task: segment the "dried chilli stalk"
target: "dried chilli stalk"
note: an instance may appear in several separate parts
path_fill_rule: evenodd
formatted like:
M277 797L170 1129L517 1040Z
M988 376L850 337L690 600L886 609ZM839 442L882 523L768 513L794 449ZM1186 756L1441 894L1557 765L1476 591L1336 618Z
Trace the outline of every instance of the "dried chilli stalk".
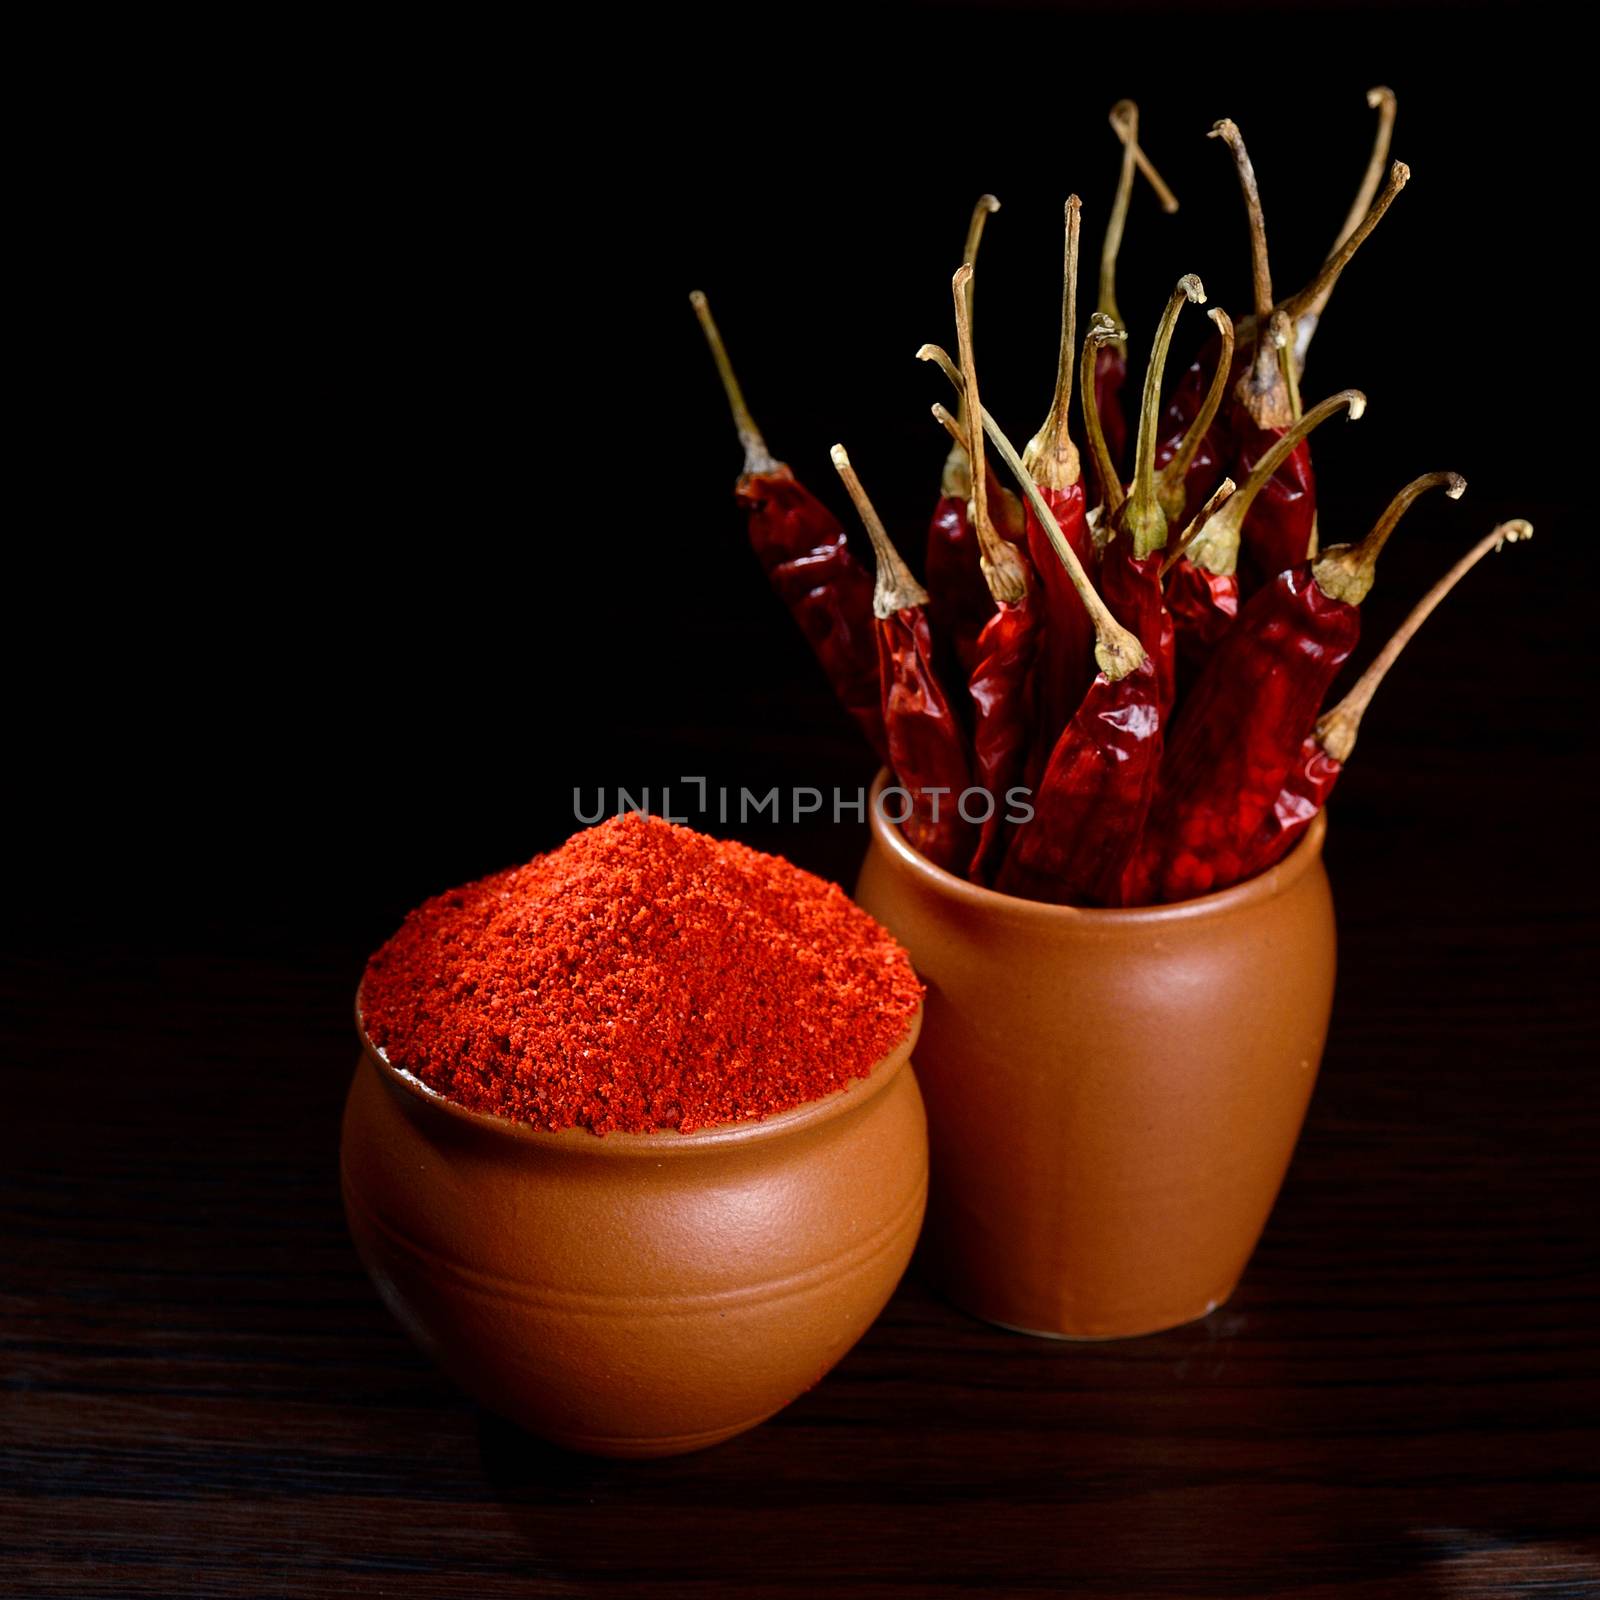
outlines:
M1135 171L1141 172L1154 189L1165 213L1177 212L1178 202L1143 150L1138 139L1139 111L1135 101L1123 100L1114 105L1108 118L1124 149L1117 187L1102 246L1097 311L1121 329L1124 323L1116 302L1115 282L1117 262L1131 200ZM1085 397L1092 393L1102 421L1110 460L1119 467L1126 453L1127 429L1121 398L1127 375L1126 340L1121 334L1097 347L1093 378L1084 382ZM1093 462L1099 499L1105 499L1106 485L1097 460Z
M924 570L931 595L929 613L935 638L950 670L958 666L963 675L971 670L976 640L990 613L989 597L979 569L979 553L969 508L972 491L972 461L963 445L953 442L944 463L940 492L928 529ZM983 194L973 206L963 249L962 264L970 266L975 262L988 218L1000 209L1000 202L991 194ZM957 411L966 437L965 411ZM967 307L969 318L973 303L969 292Z
M1254 875L1284 857L1323 808L1355 746L1361 720L1378 687L1419 628L1462 578L1488 554L1533 536L1532 524L1515 518L1496 527L1454 565L1417 604L1343 699L1320 717L1285 776L1276 801L1245 853L1242 876Z
M1249 221L1254 309L1255 357L1236 387L1234 400L1259 428L1285 429L1294 419L1280 351L1266 335L1275 305L1264 216L1254 168L1240 130L1230 118L1217 121L1209 136L1222 139L1232 154Z
M695 291L690 298L720 377L745 455L744 469L735 486L735 498L746 513L748 540L770 583L800 627L839 699L882 758L887 756L872 613L873 580L849 550L844 530L832 513L799 482L786 464L773 457L750 413L704 293Z
M1169 523L1159 495L1155 469L1156 436L1159 424L1161 387L1173 330L1184 303L1204 303L1205 291L1199 278L1189 274L1180 279L1163 312L1146 371L1141 402L1134 479L1115 518L1115 535L1103 554L1100 589L1117 620L1134 632L1154 663L1161 711L1170 710L1175 692L1176 653L1173 621L1163 601L1161 571Z
M1124 330L1103 313L1095 312L1086 333L1081 361L1080 382L1086 434L1102 509L1102 525L1108 538L1112 521L1125 499L1125 491L1111 454L1102 424L1093 379L1101 350L1113 341L1125 339Z
M992 615L979 635L968 687L974 710L973 749L974 777L992 796L992 807L982 823L968 876L975 882L986 882L1003 827L1001 805L1019 774L1033 717L1034 675L1040 632L1037 613L1042 587L1030 582L1029 592L1020 604L997 601ZM954 440L966 444L966 430L943 405L934 405L933 414Z
M989 520L982 428L968 431L967 445L973 466L972 519L981 555L982 572L993 601L992 613L977 639L968 685L974 709L974 766L976 779L991 795L990 809L981 827L967 874L981 883L1000 836L1003 798L1020 774L1030 724L1029 685L1036 648L1038 613L1026 558L996 534ZM963 380L962 400L969 416L981 408L971 328L970 293L973 268L965 263L952 278L952 289Z
M854 471L843 445L834 445L830 455L872 543L878 567L873 602L883 722L889 763L898 784L910 795L911 811L901 827L909 843L936 865L953 872L963 871L970 858L973 832L958 812L959 799L970 783L962 737L934 668L932 644L926 613L927 594L902 561Z
M1388 161L1397 104L1394 92L1387 87L1380 86L1367 90L1366 104L1378 113L1374 146L1360 187L1329 255L1336 255L1360 225L1373 205ZM1294 343L1294 367L1296 375L1303 374L1307 350L1332 291L1331 282L1316 293L1296 321Z
M1036 778L1092 677L1091 644L1093 633L1088 614L1032 506L1026 506L1026 547L1039 583L1035 603L1039 612L1038 666L1034 678L1033 712L1036 730L1030 754L1029 775ZM1073 195L1066 200L1061 329L1054 391L1046 420L1022 452L1022 462L1054 516L1060 530L1085 570L1094 567L1097 558L1088 523L1080 454L1070 434L1069 417L1077 352L1075 315L1081 212L1080 197Z
M1234 325L1226 310L1214 308L1207 313L1216 330L1213 341L1218 347L1212 377L1199 409L1183 433L1159 440L1155 461L1158 468L1157 491L1169 525L1183 520L1206 496L1209 487L1215 483L1221 465L1213 450L1213 429L1231 377L1235 337Z
M967 427L972 466L974 529L980 557L980 567L988 589L995 600L1013 602L1021 600L1027 592L1026 575L1016 549L997 536L988 519L983 447L983 430ZM963 263L951 280L963 381L962 399L971 413L981 409L975 366L969 298L974 272L972 264Z

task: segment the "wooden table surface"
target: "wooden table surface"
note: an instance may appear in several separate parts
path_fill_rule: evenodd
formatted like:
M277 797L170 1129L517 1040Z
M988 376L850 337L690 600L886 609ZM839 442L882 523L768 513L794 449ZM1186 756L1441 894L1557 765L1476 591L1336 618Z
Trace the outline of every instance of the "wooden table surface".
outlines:
M735 1595L780 1600L826 1595L1540 1595L1600 1594L1594 1176L1600 1117L1591 1081L1592 913L1557 871L1559 841L1532 831L1522 851L1494 850L1518 784L1516 741L1492 770L1443 748L1353 771L1328 852L1341 913L1342 965L1332 1036L1302 1145L1256 1258L1234 1300L1201 1324L1131 1342L1067 1346L984 1327L908 1280L868 1336L818 1388L757 1431L703 1454L645 1465L557 1454L475 1408L430 1369L378 1303L345 1236L336 1183L337 1120L353 1052L346 1004L362 951L350 942L229 953L108 951L17 963L7 993L8 1059L38 1062L3 1171L3 1491L0 1518L7 1595ZM1445 836L1428 822L1428 796L1455 781L1470 791ZM859 842L846 831L817 847L843 870Z

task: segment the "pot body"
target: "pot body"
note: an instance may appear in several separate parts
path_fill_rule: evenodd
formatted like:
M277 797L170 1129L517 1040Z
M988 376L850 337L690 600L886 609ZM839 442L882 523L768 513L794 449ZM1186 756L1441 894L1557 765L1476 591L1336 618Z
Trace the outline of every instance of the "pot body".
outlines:
M639 1457L679 1453L714 1444L759 1423L816 1383L847 1352L880 1312L907 1265L922 1222L927 1182L926 1122L909 1059L915 1024L904 1043L867 1078L826 1099L773 1118L685 1135L553 1134L462 1110L391 1067L366 1044L347 1101L341 1147L347 1220L359 1251L384 1300L427 1352L482 1404L559 1445L596 1454Z
M1320 817L1288 859L1250 883L1182 904L1119 911L1056 907L995 894L940 871L911 849L873 807L872 838L855 897L906 946L928 991L917 1068L929 1115L933 1175L926 1241L929 1271L952 1301L990 1321L1042 1336L1104 1338L1152 1332L1203 1316L1229 1297L1255 1247L1285 1174L1312 1091L1330 1016L1335 970L1334 906L1320 853L1326 825Z

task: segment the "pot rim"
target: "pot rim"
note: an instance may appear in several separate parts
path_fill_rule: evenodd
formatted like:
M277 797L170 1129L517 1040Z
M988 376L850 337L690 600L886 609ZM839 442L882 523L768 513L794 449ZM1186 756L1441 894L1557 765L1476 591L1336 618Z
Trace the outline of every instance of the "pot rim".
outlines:
M1154 928L1227 914L1281 894L1319 861L1326 830L1326 812L1320 810L1297 845L1281 861L1237 885L1186 900L1143 907L1083 907L1045 902L1007 894L975 884L940 868L909 844L896 824L881 815L877 800L892 776L886 767L880 769L871 787L867 810L872 838L903 866L944 896L963 902L990 915L1008 915L1016 919L1106 929Z
M645 1133L613 1131L599 1135L580 1125L555 1131L459 1105L406 1069L395 1065L367 1036L361 1012L361 984L357 986L353 1015L364 1059L373 1065L386 1083L435 1111L488 1135L530 1142L552 1152L620 1157L639 1156L660 1159L750 1146L821 1125L866 1104L884 1091L908 1063L922 1026L923 1006L920 1002L901 1040L864 1075L822 1097L768 1117L711 1125L686 1134L672 1128Z

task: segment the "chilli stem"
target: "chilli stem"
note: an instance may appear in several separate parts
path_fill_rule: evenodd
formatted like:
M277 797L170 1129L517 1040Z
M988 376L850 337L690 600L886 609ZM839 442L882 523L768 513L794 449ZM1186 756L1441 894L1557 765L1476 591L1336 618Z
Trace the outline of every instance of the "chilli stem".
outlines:
M1055 387L1050 409L1043 425L1025 447L1022 459L1035 480L1056 491L1063 490L1078 482L1081 476L1080 454L1070 436L1069 417L1077 350L1075 309L1077 289L1081 201L1074 193L1065 202L1065 230L1061 330Z
M1397 493L1367 535L1358 543L1333 546L1324 551L1313 565L1313 577L1324 593L1352 605L1359 605L1372 588L1377 560L1397 525L1420 496L1434 488L1444 488L1449 499L1459 500L1467 488L1467 480L1455 472L1434 472L1414 479Z
M752 417L704 293L697 290L689 295L724 388L739 438L745 454L745 474L770 473L781 469L782 464L771 454L760 431Z
M1489 553L1497 551L1507 542L1516 543L1533 537L1533 525L1522 519L1514 519L1497 526L1454 565L1414 607L1344 698L1318 721L1315 732L1317 741L1328 755L1343 764L1353 751L1362 718L1384 677L1421 626L1461 579Z
M1216 575L1229 575L1236 570L1242 526L1254 500L1300 441L1324 421L1345 408L1351 421L1360 419L1366 409L1366 396L1359 390L1347 389L1323 400L1286 430L1256 465L1244 484L1197 536L1189 557L1193 563Z
M1103 313L1098 311L1093 315L1084 343L1080 367L1080 388L1086 433L1091 453L1104 490L1105 514L1108 520L1120 509L1125 498L1125 490L1111 458L1098 410L1095 376L1098 353L1101 346L1125 341L1125 332Z
M997 535L989 518L982 429L972 429L969 422L967 426L972 488L971 507L983 574L994 600L1001 603L1018 603L1027 593L1026 576L1015 550ZM962 391L970 415L982 408L975 365L969 304L974 271L971 265L963 264L952 277L952 290L964 386Z
M1239 129L1231 119L1224 118L1215 124L1209 136L1223 139L1232 153L1247 210L1250 232L1253 288L1256 316L1262 328L1267 324L1274 303L1264 216L1252 162Z
M1201 408L1175 453L1158 474L1158 491L1170 520L1176 519L1185 497L1185 478L1218 412L1231 370L1235 339L1234 326L1226 311L1217 306L1206 313L1215 325L1221 342L1217 365Z
M1205 302L1205 291L1200 279L1191 273L1181 277L1163 312L1145 373L1136 446L1134 479L1121 515L1121 528L1132 537L1135 559L1143 559L1166 543L1168 523L1158 492L1154 461L1160 417L1161 388L1172 335L1183 304Z
M831 459L854 505L871 541L876 559L876 579L874 597L874 615L885 620L898 611L927 604L928 595L912 574L894 546L882 522L854 471L844 446L836 443L831 450Z
M1160 569L1160 576L1164 577L1186 552L1207 523L1236 493L1237 486L1231 477L1225 477L1172 546Z

